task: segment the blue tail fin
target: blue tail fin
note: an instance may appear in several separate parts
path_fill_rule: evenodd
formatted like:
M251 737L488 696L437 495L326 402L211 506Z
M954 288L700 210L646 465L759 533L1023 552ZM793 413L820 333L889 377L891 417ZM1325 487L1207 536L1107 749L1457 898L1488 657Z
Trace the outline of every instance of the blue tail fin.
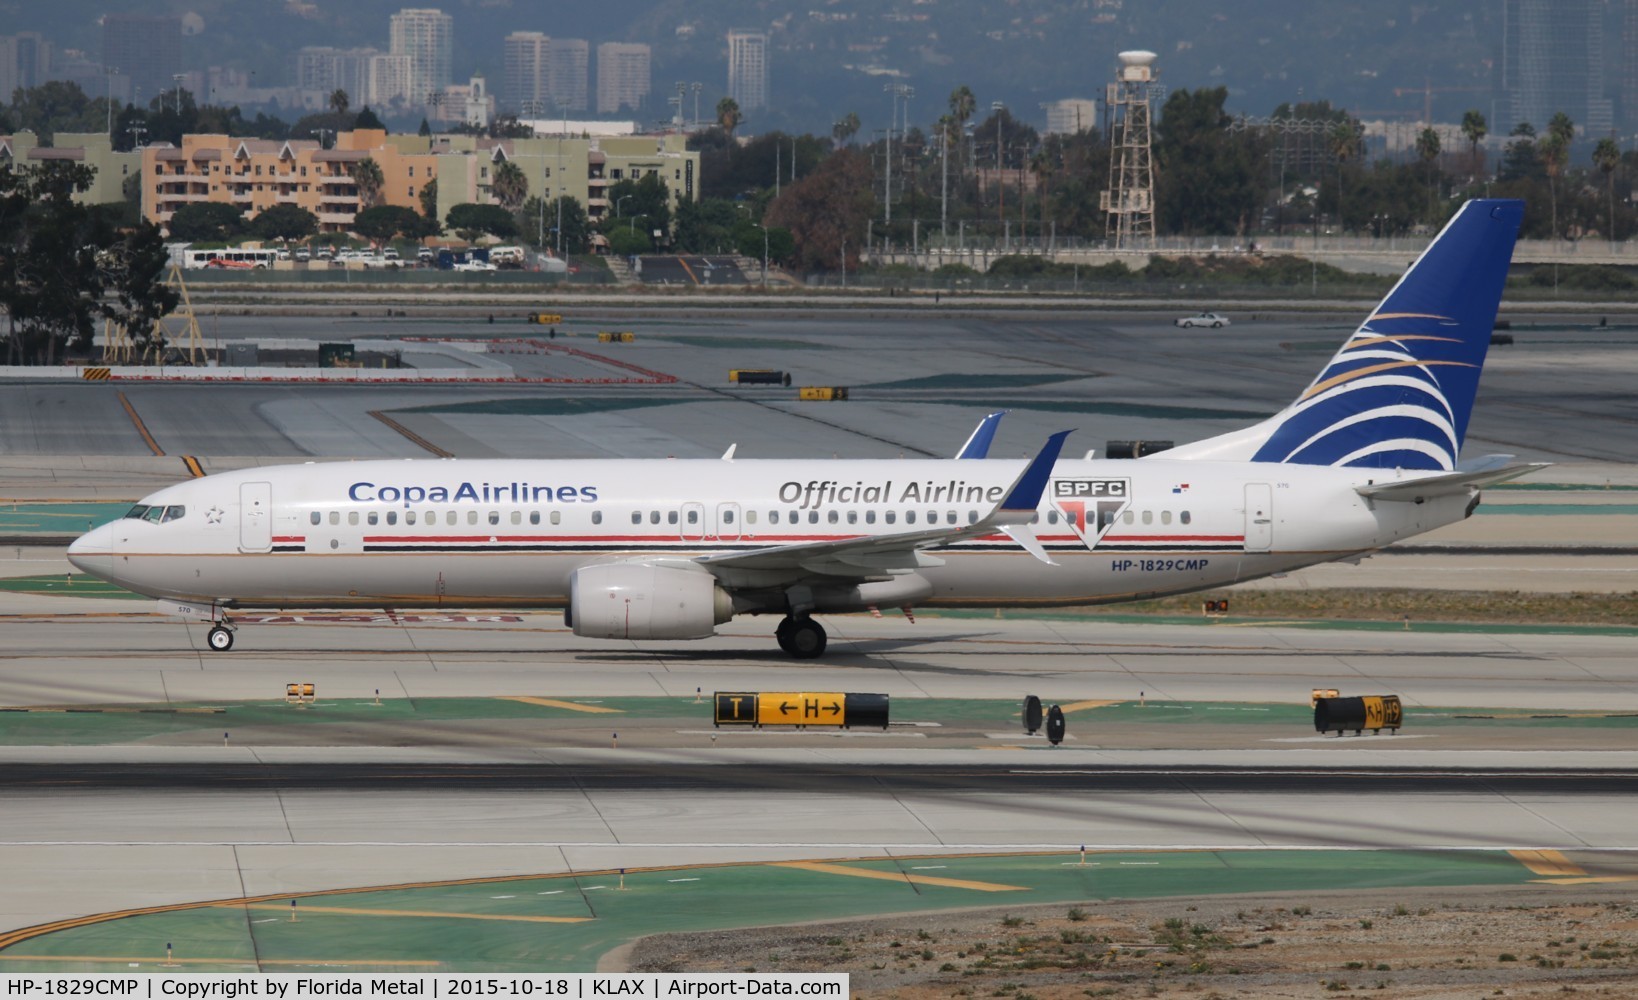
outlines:
M1300 464L1443 470L1454 470L1463 441L1524 207L1521 200L1468 201L1294 404L1269 420L1272 430L1251 458L1256 461Z

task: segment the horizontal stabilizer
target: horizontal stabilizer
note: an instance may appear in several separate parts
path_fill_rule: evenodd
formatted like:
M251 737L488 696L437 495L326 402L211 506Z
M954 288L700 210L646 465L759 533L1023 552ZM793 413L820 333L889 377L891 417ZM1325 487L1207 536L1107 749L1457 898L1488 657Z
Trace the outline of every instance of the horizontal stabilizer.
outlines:
M1485 486L1513 479L1546 467L1551 463L1515 463L1466 470L1409 480L1358 486L1356 490L1359 494L1373 500L1409 502L1421 502L1428 499L1463 494Z

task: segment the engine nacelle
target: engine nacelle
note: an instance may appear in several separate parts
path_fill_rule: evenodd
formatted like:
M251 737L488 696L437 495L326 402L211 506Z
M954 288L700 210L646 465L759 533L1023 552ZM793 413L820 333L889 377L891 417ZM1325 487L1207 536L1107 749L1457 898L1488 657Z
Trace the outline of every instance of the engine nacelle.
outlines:
M570 606L565 618L576 636L618 639L696 639L715 635L714 626L729 621L733 615L733 601L708 571L693 566L646 563L615 563L581 567L570 576Z

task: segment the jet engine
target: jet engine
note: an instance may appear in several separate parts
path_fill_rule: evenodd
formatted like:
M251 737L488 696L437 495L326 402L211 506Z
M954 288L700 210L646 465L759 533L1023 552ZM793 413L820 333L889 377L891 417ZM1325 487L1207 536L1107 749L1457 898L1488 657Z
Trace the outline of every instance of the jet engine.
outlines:
M733 600L709 572L694 565L635 562L584 566L570 576L570 603L564 619L577 636L596 638L631 639L693 639L714 636L714 627L733 618Z

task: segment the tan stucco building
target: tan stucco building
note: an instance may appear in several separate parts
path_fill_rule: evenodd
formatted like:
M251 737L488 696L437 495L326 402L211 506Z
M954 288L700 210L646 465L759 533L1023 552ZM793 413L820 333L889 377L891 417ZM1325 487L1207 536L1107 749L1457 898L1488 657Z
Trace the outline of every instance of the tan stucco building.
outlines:
M142 156L137 152L119 152L112 150L109 136L103 133L56 133L53 146L42 146L34 132L23 130L13 135L0 136L0 164L10 164L14 170L23 170L33 165L51 161L64 161L80 163L95 169L92 187L75 199L86 204L108 204L124 200L123 185L126 179L140 169Z
M427 153L402 152L382 130L359 130L337 134L334 148L324 149L314 140L268 140L212 134L185 135L181 147L155 146L142 150L143 217L164 225L185 204L210 201L232 204L250 218L277 204L294 204L315 214L323 231L345 231L364 205L350 171L353 164L370 158L380 167L383 181L378 203L420 210L419 191L436 176L435 157Z

